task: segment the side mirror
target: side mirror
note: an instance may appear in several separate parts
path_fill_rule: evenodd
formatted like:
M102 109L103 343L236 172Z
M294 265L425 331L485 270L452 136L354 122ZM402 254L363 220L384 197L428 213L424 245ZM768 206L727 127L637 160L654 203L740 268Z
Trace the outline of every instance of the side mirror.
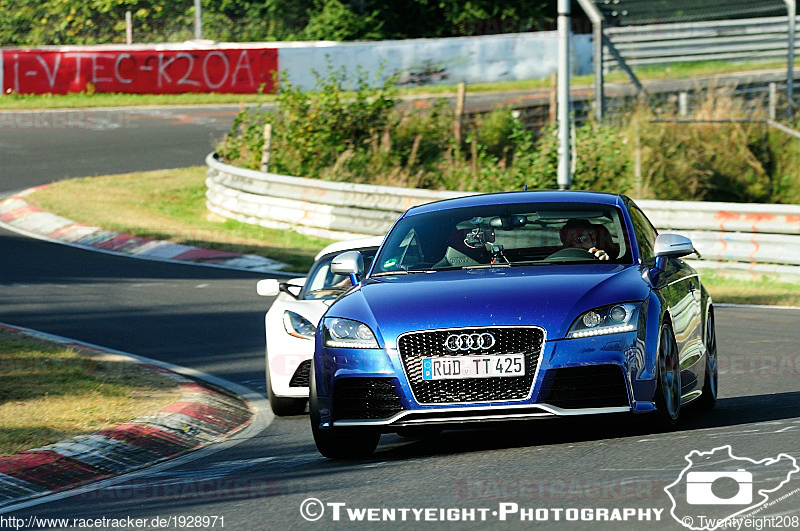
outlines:
M293 298L297 299L302 289L302 286L298 286L288 283L279 283L279 290L287 294Z
M654 267L650 268L647 273L650 281L653 285L657 284L660 276L666 269L669 258L678 258L695 253L700 257L700 253L696 251L691 240L681 235L665 233L657 236L654 246L655 262Z
M677 258L689 255L694 253L699 254L694 247L692 242L689 238L676 234L671 234L665 233L657 236L654 246L654 253L656 257Z
M287 282L280 282L275 279L262 279L257 284L257 294L261 296L270 297L278 296L279 292L283 292L296 299L299 295L302 288L302 284L298 286L294 279Z
M279 292L279 284L278 280L274 279L265 279L258 281L256 289L258 295L268 297L277 296Z
M335 257L331 263L331 271L336 274L349 276L352 284L354 286L359 282L364 270L364 262L363 257L359 251L347 251Z

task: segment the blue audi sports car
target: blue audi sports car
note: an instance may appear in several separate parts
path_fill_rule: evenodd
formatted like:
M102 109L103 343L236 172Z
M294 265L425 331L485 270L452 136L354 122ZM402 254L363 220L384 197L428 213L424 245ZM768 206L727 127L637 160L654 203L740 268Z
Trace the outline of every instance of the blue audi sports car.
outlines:
M694 401L698 408L712 408L717 398L717 359L713 304L698 275L681 257L696 253L690 240L680 235L658 233L634 201L622 195L565 191L539 191L479 195L437 202L409 209L395 222L366 273L357 250L341 254L332 263L333 272L350 275L354 286L331 305L318 327L310 381L310 419L317 448L326 457L352 457L372 454L382 432L451 428L481 422L620 413L649 414L659 425L674 426L683 408Z

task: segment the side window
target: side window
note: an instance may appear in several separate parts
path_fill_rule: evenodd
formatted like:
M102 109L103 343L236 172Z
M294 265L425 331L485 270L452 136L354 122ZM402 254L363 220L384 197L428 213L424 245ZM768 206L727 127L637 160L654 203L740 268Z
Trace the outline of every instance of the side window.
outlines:
M422 258L422 253L420 248L419 237L415 229L412 228L405 236L398 246L397 250L398 256L393 256L387 263L392 264L389 266L384 263L384 267L389 267L407 269L414 269Z
M657 233L655 229L643 213L638 208L633 205L629 205L629 210L634 228L636 238L640 256L643 260L654 257L654 246Z

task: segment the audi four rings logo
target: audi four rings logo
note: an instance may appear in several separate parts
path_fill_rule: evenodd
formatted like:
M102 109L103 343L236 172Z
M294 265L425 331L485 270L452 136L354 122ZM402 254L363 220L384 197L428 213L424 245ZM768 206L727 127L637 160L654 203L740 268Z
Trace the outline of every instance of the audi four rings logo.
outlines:
M447 337L445 341L445 346L449 351L470 350L480 350L489 349L494 346L496 341L494 336L489 333L473 333L471 334L452 334Z

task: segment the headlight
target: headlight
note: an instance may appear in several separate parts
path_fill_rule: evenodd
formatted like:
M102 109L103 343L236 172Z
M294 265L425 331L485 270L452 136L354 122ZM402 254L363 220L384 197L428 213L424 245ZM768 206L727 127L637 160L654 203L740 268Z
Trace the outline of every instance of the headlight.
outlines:
M294 312L286 310L283 314L283 322L285 330L289 335L300 338L309 339L314 339L316 328L312 323L302 316Z
M379 348L376 338L370 328L365 324L352 320L340 318L325 318L323 324L324 344L328 347L353 348Z
M578 317L572 325L567 336L571 338L581 338L634 331L637 327L641 303L626 303L606 306L591 310Z

